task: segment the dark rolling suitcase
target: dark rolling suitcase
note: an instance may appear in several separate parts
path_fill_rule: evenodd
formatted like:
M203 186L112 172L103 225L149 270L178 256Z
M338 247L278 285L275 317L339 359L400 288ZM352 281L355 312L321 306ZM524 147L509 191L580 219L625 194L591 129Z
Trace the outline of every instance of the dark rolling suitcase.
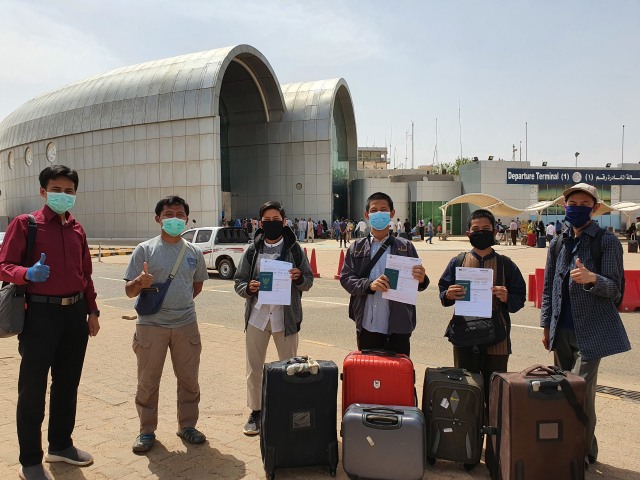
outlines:
M408 356L391 352L372 350L350 352L344 360L342 378L342 412L344 413L349 405L354 403L388 405L416 406L415 385L415 372L413 364Z
M494 373L491 378L489 416L485 461L493 480L558 479L583 480L585 476L586 436L587 417L584 411L584 402L586 391L586 381L581 377L555 368L537 365L518 373Z
M637 253L638 251L638 242L635 234L631 235L630 239L628 241L628 253Z
M473 468L480 462L483 446L484 392L482 374L473 373L457 368L426 368L422 401L422 409L427 421L426 451L427 461L432 465L437 458L463 463L467 471Z
M275 468L298 467L328 465L331 476L335 475L338 461L337 423L337 401L338 369L334 362L318 360L317 373L304 372L294 373L296 369L304 369L306 357L297 357L293 359L265 364L263 378L261 429L260 445L265 471L269 479L275 478Z
M364 478L369 479L419 480L423 478L425 467L424 455L425 437L425 422L423 413L417 407L397 406L385 406L361 404L351 404L344 415L341 430L343 454L342 459L343 467L350 479Z
M539 236L537 239L537 247L540 248L546 248L546 237L544 236Z

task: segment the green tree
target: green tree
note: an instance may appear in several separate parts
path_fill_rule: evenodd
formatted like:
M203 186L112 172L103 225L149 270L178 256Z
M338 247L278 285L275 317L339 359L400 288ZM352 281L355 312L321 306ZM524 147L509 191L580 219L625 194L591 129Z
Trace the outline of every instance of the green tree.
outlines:
M454 175L458 175L460 170L461 166L472 162L472 159L468 157L462 157L464 158L457 157L454 162L441 163L439 167L439 173L444 173Z

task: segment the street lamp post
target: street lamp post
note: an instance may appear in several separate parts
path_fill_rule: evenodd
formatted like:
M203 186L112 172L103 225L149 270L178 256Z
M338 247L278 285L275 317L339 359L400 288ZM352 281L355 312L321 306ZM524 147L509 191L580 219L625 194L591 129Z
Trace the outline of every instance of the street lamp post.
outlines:
M622 148L621 163L624 163L624 135L625 125L623 125L622 128Z
M577 169L577 165L578 157L580 154L579 152L575 152L575 166Z

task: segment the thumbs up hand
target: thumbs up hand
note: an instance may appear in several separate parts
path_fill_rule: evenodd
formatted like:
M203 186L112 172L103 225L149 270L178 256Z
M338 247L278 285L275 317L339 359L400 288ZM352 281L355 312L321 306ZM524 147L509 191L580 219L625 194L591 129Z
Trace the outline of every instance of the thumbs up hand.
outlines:
M140 283L142 288L149 288L152 286L153 280L154 279L153 275L149 274L148 266L148 262L144 262L143 265L143 270L141 274L139 275L137 279Z
M46 257L45 253L41 253L41 257L40 260L27 270L26 276L28 281L35 282L45 282L48 278L50 274L50 267L47 265L45 265Z
M576 268L570 271L570 277L575 283L582 284L596 283L596 275L592 272L587 269L582 263L578 257L576 260Z

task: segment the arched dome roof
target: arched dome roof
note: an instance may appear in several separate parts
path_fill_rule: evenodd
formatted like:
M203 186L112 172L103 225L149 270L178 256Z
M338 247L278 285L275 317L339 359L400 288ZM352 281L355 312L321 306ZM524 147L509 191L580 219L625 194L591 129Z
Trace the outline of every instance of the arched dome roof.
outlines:
M238 45L168 58L120 68L107 72L41 95L25 103L0 123L0 150L10 147L59 136L124 126L218 115L220 89L227 66L232 62L240 64L253 79L260 93L267 120L280 119L284 110L284 99L277 77L265 57L256 49L248 45Z

